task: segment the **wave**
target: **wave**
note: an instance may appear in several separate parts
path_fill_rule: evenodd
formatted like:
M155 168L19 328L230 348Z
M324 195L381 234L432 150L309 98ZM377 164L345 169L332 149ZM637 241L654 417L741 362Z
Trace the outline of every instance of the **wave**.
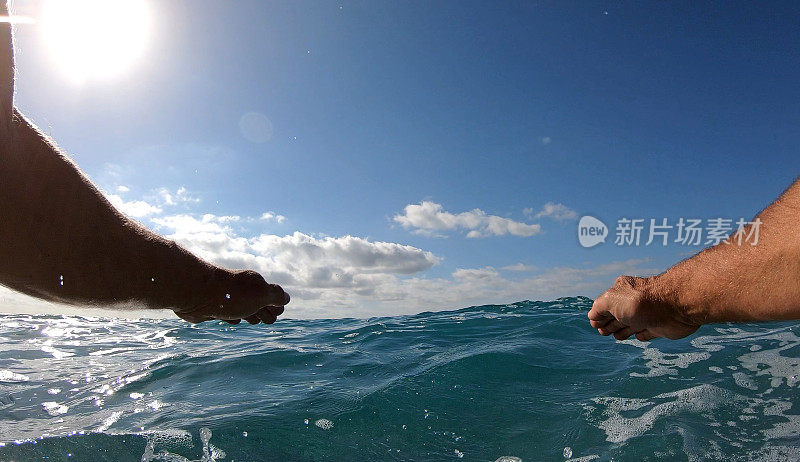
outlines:
M792 323L704 326L695 336L680 341L616 342L589 328L585 315L593 300L572 296L549 302L528 301L398 317L324 320L284 320L269 327L216 323L192 326L177 320L125 320L63 316L0 315L0 460L48 458L52 460L416 460L520 458L524 460L638 460L645 458L708 460L755 457L762 459L799 456L800 419L793 408L800 369L800 340Z

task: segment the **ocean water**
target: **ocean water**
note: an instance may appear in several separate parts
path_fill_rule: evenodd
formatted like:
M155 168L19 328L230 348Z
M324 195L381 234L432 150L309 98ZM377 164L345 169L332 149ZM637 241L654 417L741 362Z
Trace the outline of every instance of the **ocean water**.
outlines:
M128 320L65 316L0 315L0 460L99 461L218 461L518 460L783 460L800 458L800 407L796 407L800 369L800 335L794 323L705 326L693 337L679 341L620 342L598 335L585 320L592 300L579 297L388 318L329 320L282 320L271 327L214 323L192 326L179 320Z

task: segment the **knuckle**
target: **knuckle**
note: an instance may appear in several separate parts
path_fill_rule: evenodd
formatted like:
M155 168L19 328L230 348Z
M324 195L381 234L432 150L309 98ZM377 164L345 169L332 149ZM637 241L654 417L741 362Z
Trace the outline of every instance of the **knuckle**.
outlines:
M251 270L243 270L238 272L236 276L241 282L247 285L259 286L265 284L266 282L262 276L258 272Z

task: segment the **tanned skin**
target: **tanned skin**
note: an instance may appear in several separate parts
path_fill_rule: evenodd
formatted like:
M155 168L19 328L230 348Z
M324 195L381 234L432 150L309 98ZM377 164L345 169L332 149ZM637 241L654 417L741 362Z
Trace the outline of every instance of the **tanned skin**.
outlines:
M0 284L24 293L51 301L82 306L167 308L191 323L219 319L235 324L243 319L253 324L274 322L291 298L280 286L268 283L255 271L230 271L202 260L172 241L162 238L116 210L103 195L81 172L77 165L13 106L13 49L10 23L0 23ZM7 6L2 1L0 15L7 15Z
M620 276L612 288L596 299L588 316L591 325L603 335L611 335L620 340L634 336L643 342L658 337L677 339L693 334L702 324L725 322L744 322L800 319L800 179L792 184L778 199L757 216L761 222L756 246L746 240L730 239L706 250L676 265L660 275L648 278Z

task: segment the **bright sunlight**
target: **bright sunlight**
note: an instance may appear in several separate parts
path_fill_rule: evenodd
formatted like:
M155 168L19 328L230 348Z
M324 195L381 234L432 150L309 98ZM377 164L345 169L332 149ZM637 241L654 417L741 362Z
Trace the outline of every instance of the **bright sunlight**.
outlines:
M45 40L60 68L71 79L79 83L89 80L107 79L120 76L133 65L142 54L147 44L151 20L148 6L144 0L51 0L45 3L42 20L42 28Z

